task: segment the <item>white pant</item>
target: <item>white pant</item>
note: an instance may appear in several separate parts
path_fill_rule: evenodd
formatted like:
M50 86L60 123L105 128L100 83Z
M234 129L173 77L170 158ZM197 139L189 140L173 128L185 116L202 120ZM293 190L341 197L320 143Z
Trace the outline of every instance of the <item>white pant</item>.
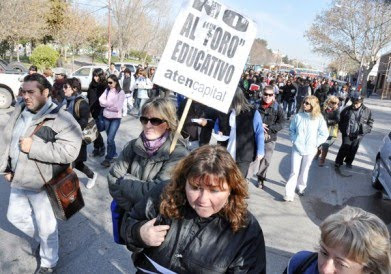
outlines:
M308 174L310 166L316 153L315 148L313 153L309 155L300 155L298 151L293 147L291 157L291 173L285 188L286 196L290 198L293 198L295 194L296 184L299 191L302 192L304 191L307 185Z
M134 101L132 93L128 94L125 94L125 101L124 99L122 111L123 116L126 116L128 112L129 109L130 111L133 107Z
M7 219L17 228L40 243L40 249L41 267L53 267L57 264L58 258L59 241L58 240L58 228L57 221L54 215L47 193L44 191L37 192L26 190L11 188L11 190L7 215Z

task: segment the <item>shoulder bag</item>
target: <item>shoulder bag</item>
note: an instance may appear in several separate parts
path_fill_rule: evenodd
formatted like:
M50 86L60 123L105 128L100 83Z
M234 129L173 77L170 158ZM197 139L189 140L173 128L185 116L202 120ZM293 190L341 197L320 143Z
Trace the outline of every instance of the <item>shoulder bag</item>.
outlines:
M50 202L54 213L56 218L62 220L67 220L84 207L84 200L80 189L79 180L76 174L70 166L65 170L61 172L56 176L47 182L44 178L40 169L36 161L34 161L36 165L41 177L45 183L44 188L47 193ZM38 132L43 125L45 120L38 125L34 131L30 136L31 137Z
M94 119L91 115L91 113L89 113L89 116L87 125L82 132L82 137L83 141L87 144L89 144L96 140L98 136L99 132L98 127ZM82 100L84 100L85 99L80 99L76 101L75 106L75 113L80 119L80 105Z

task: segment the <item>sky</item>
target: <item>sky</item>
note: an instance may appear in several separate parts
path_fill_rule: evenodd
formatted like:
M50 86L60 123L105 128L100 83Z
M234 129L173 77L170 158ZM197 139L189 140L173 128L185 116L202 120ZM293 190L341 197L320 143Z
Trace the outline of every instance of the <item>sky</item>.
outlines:
M265 39L268 43L268 47L275 51L285 54L291 59L297 59L314 67L320 69L328 65L330 61L326 58L312 52L310 44L304 36L305 31L310 27L317 14L331 5L331 0L229 0L217 0L217 1L250 18L257 24L257 38ZM94 12L99 18L105 10L99 10L99 7L106 4L108 0L73 0L74 4L78 3L83 8L90 9L94 11L98 8L98 12ZM172 19L178 15L181 5L187 0L171 0L173 7L171 10Z
M319 68L327 65L329 60L312 52L310 44L304 36L305 31L310 27L317 14L330 6L331 0L271 0L217 0L221 3L252 19L257 25L257 38L265 39L268 43L268 47L275 51L279 50L282 54L287 54L290 59L298 59L303 62L310 64L314 67ZM173 0L175 9L171 9L174 17L178 14L180 7L184 0Z

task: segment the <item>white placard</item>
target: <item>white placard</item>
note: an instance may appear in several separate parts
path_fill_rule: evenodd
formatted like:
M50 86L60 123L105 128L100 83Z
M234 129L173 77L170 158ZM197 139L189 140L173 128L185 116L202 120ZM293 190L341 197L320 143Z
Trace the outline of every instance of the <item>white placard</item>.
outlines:
M185 2L176 20L154 77L154 83L181 94L196 101L218 110L227 113L239 81L256 34L256 25L252 20L216 1L206 0L192 0Z

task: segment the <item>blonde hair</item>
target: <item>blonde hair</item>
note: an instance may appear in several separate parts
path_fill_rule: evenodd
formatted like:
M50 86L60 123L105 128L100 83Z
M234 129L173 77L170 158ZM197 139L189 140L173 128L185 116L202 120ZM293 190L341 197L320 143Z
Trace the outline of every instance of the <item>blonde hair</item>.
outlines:
M326 100L323 107L323 110L326 110L329 104L332 103L336 103L337 106L339 104L339 100L338 97L334 96L329 96Z
M387 274L391 273L391 257L390 236L387 227L382 220L375 215L365 211L359 208L347 206L336 213L331 215L324 220L320 226L321 234L321 243L324 243L328 248L341 247L347 258L363 265L364 273L372 273Z
M304 104L304 102L308 101L310 104L312 108L310 114L311 118L314 119L315 119L321 116L321 111L318 98L315 96L311 95L305 97L302 102L302 106L300 108L300 112L304 112L303 106Z
M162 118L162 119L166 121L171 132L171 133L175 133L176 130L178 125L178 121L176 113L176 109L174 105L170 100L163 98L154 98L147 100L145 104L143 106L141 111L142 115L146 115L149 112L155 112L159 114Z

